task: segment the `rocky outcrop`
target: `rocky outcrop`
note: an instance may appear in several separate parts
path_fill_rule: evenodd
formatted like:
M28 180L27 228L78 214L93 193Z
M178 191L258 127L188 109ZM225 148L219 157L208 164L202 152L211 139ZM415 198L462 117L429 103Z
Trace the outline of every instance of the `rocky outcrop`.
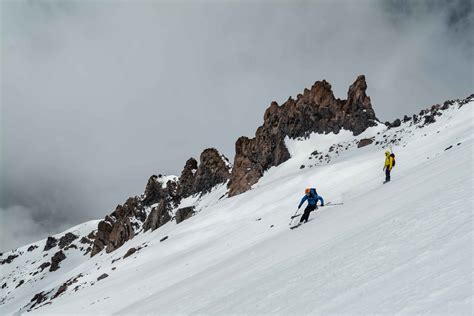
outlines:
M309 90L305 89L304 93L298 95L296 101L290 97L281 107L274 101L265 112L263 125L258 128L255 137L251 139L244 137L238 139L235 146L236 152L234 160L234 165L228 186L229 190L229 196L237 195L246 191L262 176L264 171L273 166L277 166L291 157L284 142L285 137L295 138L305 137L314 132L321 133L338 133L342 129L350 130L357 136L370 126L375 126L377 120L369 98L366 94L367 85L364 76L359 76L349 88L347 100L335 99L330 84L324 80L316 82Z
M36 245L32 245L28 247L27 251L30 252L39 247Z
M197 171L198 167L198 163L193 157L187 160L180 177L179 178L178 193L181 197L185 198L195 193L195 175Z
M161 174L159 175L152 175L149 179L145 189L145 197L143 201L144 205L151 205L157 203L166 196L166 191L164 187L163 186L163 179L162 181L163 176Z
M2 260L0 260L0 265L6 264L10 264L13 260L19 256L20 255L14 254L13 255L9 255L6 259Z
M195 181L194 186L194 193L198 193L204 194L210 192L212 188L221 183L226 183L230 176L230 168L228 163L225 162L226 158L220 154L215 148L210 148L203 151L200 156L200 163L196 173Z
M61 251L58 251L51 259L51 265L49 271L51 272L55 271L59 269L59 263L64 260L66 259L66 258L65 254Z
M62 249L70 245L74 240L78 238L78 236L72 233L69 232L60 238L59 243L59 248Z
M166 199L162 199L158 206L153 208L143 226L143 231L147 231L151 229L152 231L156 229L165 224L171 220L171 216L169 212L170 210L170 202Z
M134 237L136 228L138 231L138 226L134 229L132 222L136 220L143 222L146 218L146 213L144 209L144 202L138 197L131 197L122 205L118 205L115 211L105 217L105 219L99 222L96 234L94 236L90 236L94 238L91 254L93 256L104 249L109 253L122 246L125 242ZM156 193L148 191L152 195ZM151 190L148 184L147 189ZM150 185L150 179L148 183Z
M57 245L58 241L56 238L52 237L48 237L46 243L46 244L43 251L47 251L51 249Z
M194 213L194 207L192 206L188 207L181 208L176 211L175 218L177 224L191 217Z
M199 167L197 162L194 158L190 158L186 163L184 167L178 182L178 188L177 193L182 199L198 193L203 194L210 192L212 188L219 184L227 182L230 177L230 164L227 158L219 153L215 148L208 148L201 153L200 158Z

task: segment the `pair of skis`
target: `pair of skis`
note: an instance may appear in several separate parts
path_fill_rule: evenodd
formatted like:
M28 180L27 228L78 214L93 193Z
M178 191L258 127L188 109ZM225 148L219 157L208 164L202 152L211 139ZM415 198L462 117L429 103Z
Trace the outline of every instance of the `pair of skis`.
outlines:
M300 217L303 214L295 214L298 212L298 208L297 210L293 216L291 216L291 219L289 224L290 228L290 229L294 229L300 226L302 224L300 223L296 224L298 225L291 226L294 218ZM340 202L336 203L332 202L327 202L324 207L335 206L343 205L345 203ZM310 218L309 222L311 220Z

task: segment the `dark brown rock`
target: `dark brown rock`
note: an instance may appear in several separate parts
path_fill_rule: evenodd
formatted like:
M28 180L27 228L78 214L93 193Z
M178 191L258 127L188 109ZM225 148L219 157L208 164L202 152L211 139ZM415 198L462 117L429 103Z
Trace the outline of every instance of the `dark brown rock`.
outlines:
M195 193L194 191L195 175L197 171L198 167L198 163L193 157L187 160L180 177L179 178L178 193L181 197L185 198Z
M204 194L210 192L212 188L221 183L225 183L229 179L230 175L230 168L224 156L219 154L217 150L213 148L208 148L203 151L200 156L200 163L195 176L194 191L193 193L199 193Z
M372 144L374 140L375 139L372 138L368 139L361 139L358 143L357 147L359 148Z
M134 254L138 249L133 247L129 249L123 257L123 259L124 259Z
M397 127L401 126L401 120L399 119L394 120L391 124L391 127Z
M176 211L175 218L177 224L191 217L194 213L194 207L192 206L189 207L181 208Z
M83 236L80 240L79 242L83 244L91 244L92 242L92 240L91 240L85 236Z
M168 236L166 236L162 238L161 237L160 242L162 242L168 239Z
M17 288L21 286L23 284L24 284L25 281L24 280L20 280L20 281L15 288Z
M298 95L297 100L289 98L281 107L274 101L265 112L263 125L258 128L254 138L241 137L236 141L234 164L229 183L229 197L249 190L252 185L256 183L266 170L273 166L277 166L291 157L284 142L285 137L296 138L305 137L314 132L321 133L337 133L343 128L352 131L354 135L358 135L371 126L375 126L377 120L369 98L366 94L367 87L364 76L359 76L349 88L347 100L335 99L330 84L324 80L316 82L310 89L305 89L303 94Z
M36 245L32 245L28 247L27 251L30 252L39 247Z
M143 226L144 231L147 231L151 229L152 231L156 229L165 224L171 220L171 216L169 213L170 207L170 203L164 199L162 199L158 206L153 208Z
M99 281L108 277L109 275L105 273L101 275L97 278L97 281Z
M167 193L165 189L163 187L163 177L160 173L160 175L154 175L150 177L146 186L145 191L145 198L142 202L146 205L151 205L157 203L161 200L166 197Z
M29 302L33 304L29 307L31 308L34 308L35 306L40 304L47 300L47 295L48 293L41 292L36 294L35 295L31 300L31 301Z
M63 284L59 287L57 291L52 298L53 299L55 299L56 298L67 290L68 286L65 282L64 284Z
M59 243L59 248L62 249L65 247L69 246L72 242L73 241L78 238L78 236L72 233L69 232L60 238Z
M64 253L60 250L51 258L51 265L49 271L51 272L55 271L59 269L59 263L64 260L66 259L66 257Z
M49 262L46 262L42 263L39 267L40 270L41 268L41 272L46 268L50 266L52 264Z
M58 241L56 238L52 237L48 237L46 243L46 244L43 251L47 251L51 249L57 245Z
M118 205L115 211L105 218L103 221L99 222L91 253L91 256L93 256L102 250L105 249L107 253L111 252L122 246L125 242L134 237L135 234L131 222L130 218L138 218L137 215L142 213L142 211L137 210L138 198L129 198L124 205ZM147 215L143 211L143 214Z
M10 255L5 259L0 261L0 263L1 265L6 264L10 264L13 260L19 256L18 254L12 254L14 255Z

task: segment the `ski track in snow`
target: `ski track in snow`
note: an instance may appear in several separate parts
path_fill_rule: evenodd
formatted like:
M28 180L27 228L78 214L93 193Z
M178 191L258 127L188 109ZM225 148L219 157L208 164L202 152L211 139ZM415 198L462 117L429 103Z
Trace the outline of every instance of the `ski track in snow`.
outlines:
M19 309L26 305L36 293L53 289L80 273L84 274L77 284L82 286L76 293L70 289L47 305L30 312L36 314L272 314L432 314L469 315L473 313L473 153L473 102L458 109L450 108L434 123L421 128L408 124L387 130L382 124L366 131L355 139L374 137L378 140L395 137L403 139L392 148L396 154L396 165L392 173L392 182L382 185L385 147L374 144L358 149L350 132L342 131L337 135L313 135L305 140L286 140L292 158L278 167L271 168L250 191L232 198L219 199L227 192L224 184L202 198L187 198L180 206L196 205L197 214L177 226L173 221L155 231L139 234L116 251L109 254L102 252L91 259L71 250L58 271L50 273L41 281L30 277L22 286L10 293L2 288L0 297L5 302L0 307L1 315L27 312ZM304 187L315 186L326 201L344 202L344 205L320 208L310 214L313 220L294 230L290 230L288 224L303 194ZM26 253L27 246L19 248L25 253L10 264L1 266L2 282L16 270L29 269L27 261L42 260L44 240L36 243L40 248ZM339 143L352 147L332 154L330 163L309 158L314 149L327 154L330 145ZM97 220L70 229L85 235L97 226ZM113 259L121 258L128 249L144 244L148 245L128 258L111 263ZM103 272L110 275L107 279L96 281Z

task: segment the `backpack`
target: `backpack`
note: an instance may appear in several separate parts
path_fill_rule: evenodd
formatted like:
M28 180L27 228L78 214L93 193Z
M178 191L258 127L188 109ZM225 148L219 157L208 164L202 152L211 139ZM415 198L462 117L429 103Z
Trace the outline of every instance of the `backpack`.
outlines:
M396 154L392 153L391 152L390 157L392 157L393 161L392 167L394 167L396 163L395 160L395 155Z

